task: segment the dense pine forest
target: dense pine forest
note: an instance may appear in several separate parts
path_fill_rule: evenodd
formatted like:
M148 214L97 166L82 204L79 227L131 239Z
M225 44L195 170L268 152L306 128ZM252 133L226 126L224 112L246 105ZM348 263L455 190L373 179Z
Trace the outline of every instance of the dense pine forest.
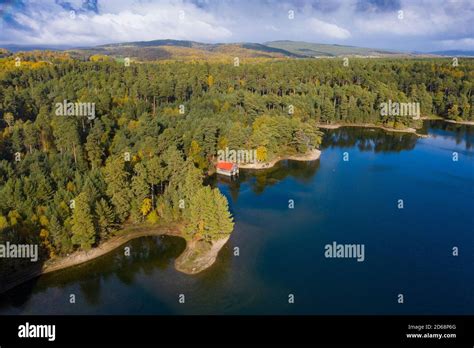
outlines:
M203 184L204 177L212 172L218 149L256 149L259 161L266 161L284 154L305 153L321 143L320 124L370 123L393 128L417 127L420 121L408 116L381 116L380 104L388 101L420 103L422 116L436 116L457 121L474 121L472 88L474 61L466 59L453 66L451 59L351 59L344 65L342 59L288 59L235 65L222 63L133 63L129 66L113 61L75 61L63 57L35 62L26 60L17 68L12 57L0 59L0 241L41 244L44 258L68 254L78 249L87 250L112 236L125 225L141 223L158 224L179 223L185 226L185 238L210 241L232 233L233 223L227 200L219 191ZM61 116L55 115L55 105L64 101L96 104L94 117Z

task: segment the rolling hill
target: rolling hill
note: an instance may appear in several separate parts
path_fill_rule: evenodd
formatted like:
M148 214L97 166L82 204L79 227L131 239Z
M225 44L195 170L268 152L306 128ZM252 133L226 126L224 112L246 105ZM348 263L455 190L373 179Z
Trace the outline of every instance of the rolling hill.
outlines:
M68 49L52 49L69 54L73 58L84 60L95 59L108 59L123 60L126 56L135 61L163 61L170 60L193 61L208 61L223 60L228 61L236 57L243 59L277 59L300 58L357 56L366 57L394 57L427 56L423 53L407 53L352 46L336 45L283 40L263 43L203 43L194 41L178 40L155 40L151 41L124 42L89 47L83 47ZM16 46L9 50L15 52L22 51L28 51L27 47L23 50Z
M117 58L129 57L134 60L142 61L165 60L205 60L228 59L235 57L244 58L300 58L305 56L300 55L278 48L269 47L261 44L249 43L215 44L210 44L191 41L171 40L156 40L152 41L119 43L104 45L88 48L81 48L68 50L72 57L85 58L95 55L102 55Z
M442 56L457 57L474 57L474 51L458 50L447 50L443 51L440 51L430 52L431 54L436 55Z
M128 42L103 45L93 47L67 50L73 56L86 58L93 55L102 55L117 58L129 57L135 60L141 61L162 60L204 60L227 59L235 57L244 58L299 58L322 57L355 56L389 57L396 56L406 56L410 54L351 46L334 45L292 41L273 41L262 44L256 43L221 43L213 44L181 40L155 40L151 41Z
M403 53L352 46L310 43L306 42L292 41L282 40L284 41L273 41L264 43L265 46L280 49L300 56L311 57L325 57L348 56L386 56L407 55Z

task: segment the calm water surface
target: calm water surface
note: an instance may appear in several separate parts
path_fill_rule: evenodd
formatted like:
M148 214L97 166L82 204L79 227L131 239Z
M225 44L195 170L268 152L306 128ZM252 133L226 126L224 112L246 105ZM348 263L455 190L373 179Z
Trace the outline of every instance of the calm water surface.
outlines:
M426 123L423 131L429 138L418 138L410 134L388 133L373 129L348 128L326 131L321 159L313 162L282 161L272 169L256 172L244 171L235 181L213 178L213 184L218 186L228 198L236 221L235 231L211 268L193 277L174 271L173 261L185 249L185 241L175 237L146 237L129 242L133 256L125 257L121 248L88 263L46 275L22 285L0 297L0 314L403 314L474 314L474 128L436 122ZM365 244L365 262L358 262L354 259L329 259L324 257L324 246L333 242ZM186 294L186 304L178 304L178 294ZM404 294L405 304L397 304L397 294ZM69 304L69 294L76 294L76 304ZM295 304L287 304L290 293L295 295ZM459 257L451 255L454 246L459 247ZM397 209L398 199L404 200L404 209ZM234 247L239 247L240 256L233 256ZM460 156L456 163L452 159L454 151ZM294 201L294 209L288 209L289 199ZM343 161L344 152L348 153L350 161Z

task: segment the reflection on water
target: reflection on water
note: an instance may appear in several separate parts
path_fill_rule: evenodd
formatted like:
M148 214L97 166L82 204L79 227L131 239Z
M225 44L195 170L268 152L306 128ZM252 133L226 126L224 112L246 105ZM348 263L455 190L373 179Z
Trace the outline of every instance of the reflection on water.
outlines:
M437 120L439 121L430 121L424 122L423 127L419 132L421 134L431 134L429 135L435 138L438 137L443 137L447 139L454 139L457 144L463 144L466 150L472 149L474 141L474 127L460 124L450 123Z
M29 282L10 291L4 296L0 298L0 311L10 301L17 307L21 307L28 299L33 284L35 292L40 292L50 288L62 289L73 282L77 283L87 304L92 305L100 305L102 296L101 285L112 277L117 277L124 285L133 286L138 274L152 274L155 269L164 270L173 266L174 259L185 250L185 241L181 238L169 236L160 236L158 237L145 237L133 240L125 245L131 249L130 256L125 256L123 247L115 250L111 253L87 263L72 267L69 271L54 272L41 277L40 281Z
M380 129L372 128L346 127L342 127L334 130L326 130L325 133L321 149L337 147L347 148L356 146L360 151L383 152L399 152L405 150L411 150L415 147L417 140L417 136L409 133L393 132L386 132Z
M387 152L397 152L414 149L419 138L415 135L410 133L394 132L389 132L376 128L348 127L342 127L334 130L328 129L324 130L324 136L322 145L322 149L336 147L352 147L356 146L360 151ZM451 140L455 139L456 144L463 144L466 149L471 149L474 141L474 127L460 124L455 124L437 120L438 121L425 121L422 128L416 131L422 135L428 135L433 138L444 137Z
M258 195L263 193L266 187L270 187L289 177L299 180L302 182L308 182L315 175L320 165L319 158L318 160L306 162L300 161L291 161L285 160L277 162L273 167L261 170L241 170L238 177L231 177L214 175L210 177L208 182L213 186L220 184L228 186L231 196L233 201L237 201L242 184L244 183L250 186L253 192Z

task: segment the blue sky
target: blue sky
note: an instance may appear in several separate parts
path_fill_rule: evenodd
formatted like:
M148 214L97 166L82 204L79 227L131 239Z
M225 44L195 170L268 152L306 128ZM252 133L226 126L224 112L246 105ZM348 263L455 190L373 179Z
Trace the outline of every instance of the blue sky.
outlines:
M0 44L39 45L74 47L119 42L161 39L178 39L208 42L262 42L274 40L293 40L411 51L430 51L455 49L474 50L474 0L288 0L284 1L270 0L47 0L0 0Z

